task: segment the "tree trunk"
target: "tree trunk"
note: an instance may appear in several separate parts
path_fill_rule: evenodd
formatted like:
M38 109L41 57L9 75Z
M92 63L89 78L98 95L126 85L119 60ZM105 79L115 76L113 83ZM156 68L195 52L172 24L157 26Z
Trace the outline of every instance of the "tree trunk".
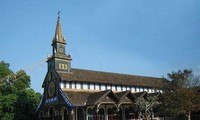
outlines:
M149 120L149 114L146 110L145 112L145 116L146 120Z
M191 120L191 111L189 111L188 114L188 120Z

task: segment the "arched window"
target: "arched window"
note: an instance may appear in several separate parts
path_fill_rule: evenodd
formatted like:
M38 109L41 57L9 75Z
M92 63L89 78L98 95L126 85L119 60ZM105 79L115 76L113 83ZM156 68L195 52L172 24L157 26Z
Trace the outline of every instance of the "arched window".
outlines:
M52 107L51 106L49 110L49 114L50 116L49 115L50 120L55 120L55 109Z
M133 107L128 107L130 108L126 108L125 111L125 119L136 119L137 117L135 111Z
M123 120L122 109L120 108L118 112L118 120Z
M116 107L111 108L113 109L109 108L107 111L108 116L108 120L122 120L122 113L121 109L118 113Z
M84 120L84 112L82 108L80 106L77 111L77 119L80 120Z
M63 119L61 120L66 120L68 117L68 111L65 109L64 108L63 115Z
M87 115L88 119L89 120L97 120L97 113L95 108L91 109L92 108L89 108L87 113L88 117Z
M108 116L108 120L112 120L113 117L113 113L111 108L110 107L107 111Z
M61 109L61 113L62 115L61 116L62 120L70 120L70 112L66 109L68 108L64 107Z
M103 108L101 108L98 113L98 120L105 120L105 113Z
M129 113L129 109L127 108L125 108L125 119L130 119Z
M93 111L90 107L88 110L87 116L88 114L88 120L93 120L92 117L93 119L92 115L93 117Z
M40 119L38 120L43 120L44 116L44 112L41 111L39 114L38 118Z

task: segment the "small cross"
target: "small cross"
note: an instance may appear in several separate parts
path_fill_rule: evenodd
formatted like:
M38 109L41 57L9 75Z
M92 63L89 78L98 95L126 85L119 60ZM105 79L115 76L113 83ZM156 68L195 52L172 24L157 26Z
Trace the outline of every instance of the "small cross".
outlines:
M57 13L59 18L60 18L60 11L57 12L59 13Z

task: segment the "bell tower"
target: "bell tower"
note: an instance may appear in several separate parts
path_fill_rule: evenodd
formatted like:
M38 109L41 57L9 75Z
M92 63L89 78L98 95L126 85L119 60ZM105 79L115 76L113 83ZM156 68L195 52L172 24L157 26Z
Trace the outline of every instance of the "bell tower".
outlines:
M70 72L71 68L71 60L72 60L70 55L68 54L66 54L66 41L64 37L63 37L61 25L60 18L60 12L58 12L58 16L57 21L55 33L54 37L52 41L52 56L48 58L47 62L48 64L48 69L52 69L52 68L56 70L58 72Z

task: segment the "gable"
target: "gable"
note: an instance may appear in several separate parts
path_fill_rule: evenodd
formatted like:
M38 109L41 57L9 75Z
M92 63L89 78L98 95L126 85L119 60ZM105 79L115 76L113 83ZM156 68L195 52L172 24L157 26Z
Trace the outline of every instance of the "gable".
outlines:
M119 101L122 102L128 102L132 103L132 100L128 97L124 97L124 98Z
M60 81L60 77L58 73L53 69L49 69L47 72L44 80L42 86L44 88L46 83L49 81L58 81L59 82Z
M59 98L57 97L60 95L59 90L59 84L60 78L56 71L53 69L49 69L45 77L43 84L44 92L44 96L45 100L44 100L46 104L50 104L58 101Z
M114 103L118 102L118 99L116 95L110 90L104 90L106 91L96 92L92 94L90 94L90 96L88 98L87 105L96 105L100 103L105 103L103 102L108 103Z
M100 101L99 102L99 103L103 102L108 103L114 103L118 102L114 99L113 98L113 97L109 95L105 97Z
M124 91L126 92L121 92L115 93L120 100L119 102L132 102L136 99L135 98L130 91Z

